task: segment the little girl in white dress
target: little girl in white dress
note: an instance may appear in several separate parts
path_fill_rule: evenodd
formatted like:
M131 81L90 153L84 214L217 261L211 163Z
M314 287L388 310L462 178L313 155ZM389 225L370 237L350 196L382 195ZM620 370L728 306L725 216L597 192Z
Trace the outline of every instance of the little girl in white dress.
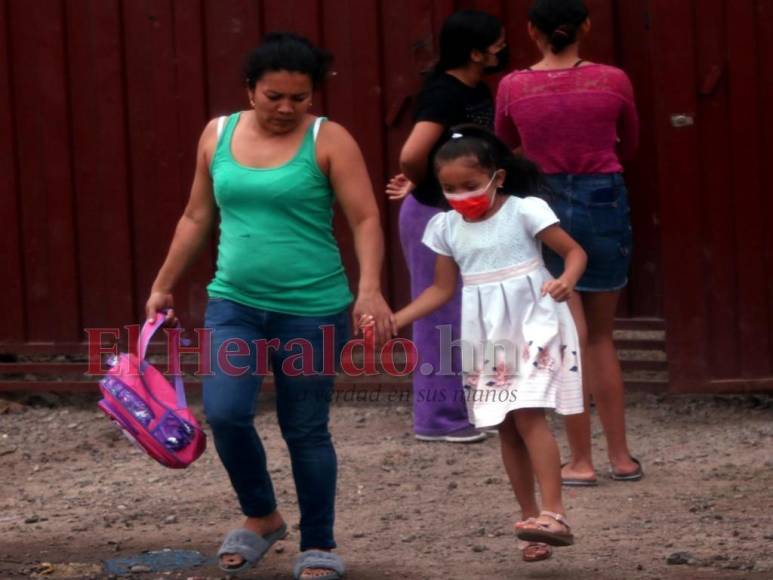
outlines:
M394 315L396 326L402 327L440 307L452 297L459 271L462 276L462 348L465 394L471 419L478 428L498 426L504 464L522 511L522 520L516 524L516 536L525 541L523 558L530 562L550 557L550 546L566 546L574 542L562 502L559 451L543 411L548 408L563 414L582 413L583 403L578 337L567 302L585 266L585 252L558 225L559 220L544 201L535 197L519 197L537 188L540 176L533 164L512 154L493 134L476 126L455 127L452 137L435 154L435 168L446 197L454 211L438 214L428 224L422 241L437 254L434 284L406 307ZM554 280L542 263L541 242L546 244L565 259L565 272ZM534 491L534 475L539 483L544 510L539 510ZM373 324L366 316L361 324Z

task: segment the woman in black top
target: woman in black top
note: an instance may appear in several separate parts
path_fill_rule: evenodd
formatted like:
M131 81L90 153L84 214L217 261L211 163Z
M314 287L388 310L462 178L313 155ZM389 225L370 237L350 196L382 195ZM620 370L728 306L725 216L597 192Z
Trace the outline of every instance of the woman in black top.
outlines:
M484 74L503 71L508 63L503 25L494 16L480 11L466 10L452 14L444 23L440 38L440 58L427 80L418 98L415 116L416 123L401 152L400 159L401 174L393 178L387 186L387 193L393 201L406 198L401 208L399 226L403 251L411 276L411 292L413 299L433 283L435 254L420 241L429 220L440 211L448 209L432 168L434 153L446 139L449 128L459 124L473 123L493 130L494 106L490 91L482 81ZM486 435L472 426L468 419L460 373L459 348L451 350L450 343L460 338L460 298L458 290L455 298L445 306L431 315L413 324L413 339L417 347L419 360L413 381L414 428L417 439L431 441L470 442L484 440Z

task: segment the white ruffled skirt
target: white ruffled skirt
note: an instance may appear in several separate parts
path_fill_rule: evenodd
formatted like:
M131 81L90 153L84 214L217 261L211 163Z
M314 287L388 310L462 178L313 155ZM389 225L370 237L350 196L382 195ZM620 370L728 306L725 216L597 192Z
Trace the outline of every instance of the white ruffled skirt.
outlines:
M563 415L581 413L583 409L580 351L576 328L567 303L557 303L550 295L542 296L541 289L544 283L552 278L539 258L503 269L465 276L462 294L462 348L464 379L464 393L470 418L478 428L499 425L510 411L525 408L550 408Z

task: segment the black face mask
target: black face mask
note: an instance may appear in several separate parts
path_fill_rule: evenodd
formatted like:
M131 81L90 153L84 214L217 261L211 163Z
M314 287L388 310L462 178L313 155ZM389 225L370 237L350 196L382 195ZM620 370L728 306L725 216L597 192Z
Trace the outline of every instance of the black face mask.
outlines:
M495 55L497 59L497 64L493 66L485 67L484 69L484 73L489 74L494 74L506 71L509 65L509 59L510 55L508 46L506 46L498 51Z

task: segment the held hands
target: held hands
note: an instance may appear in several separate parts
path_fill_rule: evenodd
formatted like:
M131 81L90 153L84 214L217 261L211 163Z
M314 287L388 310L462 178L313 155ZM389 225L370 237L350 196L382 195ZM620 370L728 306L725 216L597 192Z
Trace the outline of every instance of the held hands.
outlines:
M369 338L375 331L376 326L375 317L369 314L362 314L359 319L358 326L365 338ZM396 336L398 327L395 315L393 314L390 321L393 329L393 336Z
M391 201L398 201L407 196L414 187L413 182L401 173L391 178L387 184L386 189L386 193Z
M354 331L355 336L361 331L365 332L362 322L365 316L369 319L368 332L375 333L376 344L381 345L397 335L397 328L393 314L380 292L359 293L352 312Z
M545 283L542 288L542 296L549 294L556 302L563 302L569 299L574 289L574 284L570 284L562 277L557 278L559 279L550 280Z
M362 332L364 337L366 338L370 337L373 333L375 328L375 319L372 315L366 314L360 316L358 327Z

